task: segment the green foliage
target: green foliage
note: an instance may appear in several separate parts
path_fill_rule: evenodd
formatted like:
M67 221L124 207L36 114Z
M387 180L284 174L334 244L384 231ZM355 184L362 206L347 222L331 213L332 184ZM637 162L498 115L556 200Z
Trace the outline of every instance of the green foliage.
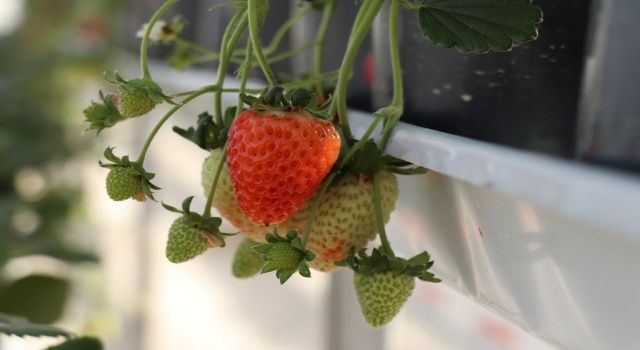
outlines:
M175 126L173 127L173 131L188 140L194 143L204 150L212 150L222 147L226 142L228 129L236 114L236 107L230 107L225 110L224 125L220 125L216 124L212 116L208 112L201 113L198 117L196 128L192 127L185 129Z
M433 266L434 262L430 258L429 254L425 251L409 259L405 259L386 254L383 249L374 248L370 256L366 254L366 250L363 249L356 253L354 248L351 248L346 259L336 263L336 265L349 267L357 274L367 276L387 272L392 272L398 275L406 275L419 278L424 281L436 283L442 281L428 270Z
M307 90L299 88L286 90L278 85L274 87L266 88L257 97L241 93L240 97L244 103L250 106L250 108L259 111L272 111L276 110L283 111L305 111L319 118L327 120L330 118L327 112L331 102L329 99L320 105L317 96L313 93Z
M71 334L56 327L34 323L25 318L6 314L0 312L0 333L4 334L17 336L21 337L28 336L41 337L39 336L56 337L60 337L60 336L69 338Z
M102 350L103 346L100 340L96 338L90 337L77 337L79 338L70 339L58 345L50 347L46 350Z
M480 53L491 51L509 51L513 45L536 39L538 34L537 25L542 22L542 11L537 7L532 5L530 0L427 0L423 1L418 11L418 20L424 36L437 45L448 48L453 47L465 52Z
M35 322L48 324L57 320L63 313L70 286L68 280L44 275L30 275L2 287L0 290L0 311L25 317Z

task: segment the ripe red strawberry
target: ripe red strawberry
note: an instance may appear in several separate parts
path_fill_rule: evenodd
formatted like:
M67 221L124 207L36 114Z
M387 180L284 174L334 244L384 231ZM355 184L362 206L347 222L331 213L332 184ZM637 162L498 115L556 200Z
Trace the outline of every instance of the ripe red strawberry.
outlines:
M271 111L259 112L249 109L237 115L228 133L227 163L239 205L249 218L258 223L266 225L280 224L301 207L303 203L313 195L331 169L338 157L341 144L340 138L334 126L327 121L317 118L305 111Z

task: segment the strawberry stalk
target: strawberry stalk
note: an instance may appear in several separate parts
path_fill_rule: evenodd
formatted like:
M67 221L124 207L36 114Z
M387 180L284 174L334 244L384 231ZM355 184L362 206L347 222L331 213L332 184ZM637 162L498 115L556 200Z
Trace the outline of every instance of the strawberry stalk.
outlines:
M250 40L252 44L256 58L264 74L267 81L270 86L276 86L277 82L269 65L266 58L261 45L260 39L258 35L259 25L258 2L261 0L248 0L248 8L249 26Z
M179 0L168 0L155 12L149 21L145 30L141 45L140 64L143 75L142 79L152 80L150 72L148 66L148 48L149 38L151 31L160 17L172 6Z
M247 21L246 11L243 9L237 11L230 21L223 35L220 52L220 61L218 67L216 86L223 86L226 75L226 72L231 54L231 52L236 46L238 41L246 29ZM222 91L218 90L215 95L214 102L215 111L214 113L216 121L219 125L223 125L222 118Z
M238 102L237 106L236 113L240 113L243 109L244 104L241 98L242 94L244 94L246 90L246 86L250 70L251 70L252 66L253 57L252 53L253 51L252 44L250 40L248 40L246 46L246 51L245 60L239 69L239 76L241 77L238 98Z
M270 43L262 50L266 56L273 54L277 50L286 34L298 20L306 15L311 9L310 5L304 4L306 5L301 6L300 10L290 18L285 21L278 29L274 35ZM216 52L204 47L195 48L195 46L194 49L204 52L208 52L208 54L198 59L197 63L203 63L212 61L220 58L220 53ZM232 51L230 62L239 64L243 63L242 57L246 57L246 52L242 49L236 49ZM188 45L198 45L185 41L184 43ZM283 54L281 54L272 58L273 60ZM296 54L294 53L290 53L287 57ZM252 54L253 50L249 53Z
M398 40L398 16L400 4L400 0L392 0L389 15L389 44L391 61L393 84L393 98L391 104L387 108L389 111L389 116L385 123L380 142L380 149L384 152L392 132L395 126L403 114L404 104L404 97L402 71L400 57L400 52Z
M354 62L360 47L384 1L385 0L371 0L364 3L361 7L355 20L345 54L341 66L337 85L334 98L330 107L329 114L334 115L337 110L340 121L340 124L345 137L351 138L350 126L348 120L346 98L347 86L352 76Z
M218 86L214 85L205 87L192 93L185 98L178 104L169 110L158 122L147 138L144 144L140 154L136 161L137 164L143 165L147 152L153 140L157 134L160 129L169 118L176 112L192 100L206 93L215 91L219 90Z
M203 218L207 218L211 216L211 210L214 197L219 179L226 160L226 144L223 148L223 153L218 162L210 190L207 196L207 200L205 206L205 210L203 214Z
M311 76L313 77L321 75L323 53L326 40L326 36L331 18L336 8L336 0L328 0L324 5L320 24L314 44L313 60ZM321 82L317 82L314 87L315 91L320 103L324 103L325 98Z
M267 55L271 55L276 51L285 35L293 26L298 21L308 13L312 8L310 4L303 4L297 12L291 17L284 22L278 29L274 35L270 43L262 50Z
M281 84L280 86L285 89L290 89L301 88L311 86L319 82L334 80L338 77L338 70L335 71L327 72L320 75L316 77L312 77L307 79L294 81L292 82ZM171 95L171 97L187 96L193 93L202 90L200 89L196 90L193 90L176 93ZM251 94L258 94L265 89L263 88L245 88L244 92ZM219 89L224 93L239 93L241 89L237 88L223 88ZM209 88L214 89L211 91L217 91L217 85L209 85L202 88ZM241 77L242 75L245 73L241 73Z
M380 172L376 172L373 177L373 202L375 214L376 224L378 228L379 233L383 250L390 257L394 257L395 255L392 249L389 241L386 234L384 221L383 216L381 203L380 184Z

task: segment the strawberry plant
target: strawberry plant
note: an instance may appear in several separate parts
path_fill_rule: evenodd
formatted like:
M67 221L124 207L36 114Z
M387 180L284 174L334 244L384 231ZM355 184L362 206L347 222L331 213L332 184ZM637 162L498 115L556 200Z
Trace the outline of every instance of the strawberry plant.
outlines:
M218 231L222 220L228 220L246 237L236 253L233 264L233 274L240 278L273 271L282 283L297 273L305 277L311 277L310 268L328 272L344 266L353 270L355 289L366 321L377 328L391 321L411 294L417 279L429 282L440 281L430 270L434 263L426 251L411 258L397 257L384 229L399 196L397 175L424 174L426 170L385 153L395 127L403 115L404 99L398 32L399 10L414 11L425 38L436 45L472 53L510 50L513 46L536 38L543 13L528 0L360 0L346 49L340 54L343 58L338 71L321 72L326 36L338 0L301 0L298 12L285 22L269 44L262 44L259 32L270 6L268 0L245 0L228 3L236 10L223 35L219 51L214 52L180 37L185 21L179 17L167 22L159 20L177 0L167 0L143 27L140 60L142 78L126 80L115 73L110 80L118 91L116 95L99 94L102 103L93 103L85 112L90 129L101 131L133 117L142 117L163 101L174 105L157 123L133 162L129 156L116 157L109 148L104 154L111 163L101 165L110 169L107 181L109 196L115 200L154 198L153 192L160 188L150 182L154 175L144 168L145 157L158 131L175 112L200 95L214 94L212 109L198 116L196 125L185 129L174 127L175 132L211 153L202 166L202 183L207 200L201 214L190 210L192 196L186 199L181 210L165 205L171 211L181 214L168 231L167 258L174 263L186 262L212 248L224 247L229 234ZM393 99L389 105L376 111L367 130L358 139L352 134L347 103L347 90L360 47L385 2L389 3L389 51L393 81ZM167 95L153 79L147 63L148 47L153 41L175 46L168 63L181 70L194 63L217 61L217 77L212 84L187 92ZM304 47L278 52L279 44L286 32L310 11L322 11L316 41ZM309 74L285 81L273 72L270 65L306 50L314 51ZM268 86L261 90L247 88L248 75L255 69L261 70ZM227 72L231 63L238 64L239 88L228 88ZM237 105L223 111L222 93L237 93ZM367 245L379 235L381 246L367 254ZM221 217L214 216L211 208L216 208ZM404 67L406 73L413 67Z

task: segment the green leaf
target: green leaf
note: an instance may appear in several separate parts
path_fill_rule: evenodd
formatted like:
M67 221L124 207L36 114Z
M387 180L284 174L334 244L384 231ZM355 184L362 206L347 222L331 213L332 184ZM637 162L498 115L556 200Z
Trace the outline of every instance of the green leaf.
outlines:
M56 337L62 336L67 338L71 336L71 334L65 331L55 327L46 325L31 323L26 318L0 313L0 333L8 335L13 335L21 337L28 336L41 337L39 336Z
M256 252L260 254L267 254L269 251L273 246L274 245L270 244L266 243L268 244L260 244L252 247L252 249Z
M537 25L542 22L542 13L541 9L531 4L531 0L430 0L425 2L418 12L418 20L424 36L436 45L448 48L453 47L465 52L482 53L490 51L508 51L516 44L536 39L538 34Z
M375 142L374 140L369 140L356 152L353 158L349 163L348 167L352 172L361 173L359 172L374 173L381 171L384 167L384 162L382 157L382 153Z
M428 253L425 251L413 257L407 261L410 265L425 265L430 262L429 261L430 257Z
M308 278L311 277L311 273L306 263L303 262L299 264L298 270L300 274L301 275Z
M274 271L275 270L277 270L277 266L276 266L272 263L271 262L267 262L263 267L260 273L262 274Z
M69 291L70 286L68 280L44 275L30 275L14 282L0 289L0 312L23 316L37 323L51 323L59 319L63 312Z
M182 203L182 209L184 213L190 213L190 208L192 201L194 198L194 196L190 196L184 199Z
M102 350L103 346L100 340L96 338L90 337L80 337L68 340L58 345L47 348L47 350Z
M280 281L281 284L283 284L297 271L294 269L280 269L276 271L276 276Z

